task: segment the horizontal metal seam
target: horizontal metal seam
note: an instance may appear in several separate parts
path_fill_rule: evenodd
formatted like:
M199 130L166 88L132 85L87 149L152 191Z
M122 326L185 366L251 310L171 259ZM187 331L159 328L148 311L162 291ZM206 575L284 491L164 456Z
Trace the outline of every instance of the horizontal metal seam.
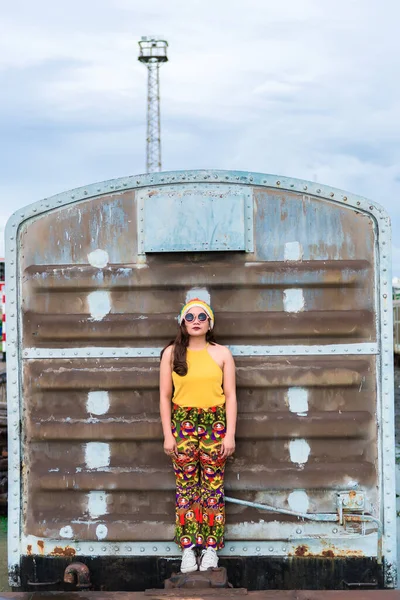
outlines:
M339 356L350 355L374 355L378 354L378 344L365 343L363 344L342 344L322 346L247 346L233 345L229 346L233 356L300 356L335 355ZM47 348L28 348L23 351L22 358L27 359L82 358L159 358L162 347L145 348L147 347L133 348L97 347L91 347L89 348L59 348L55 349Z

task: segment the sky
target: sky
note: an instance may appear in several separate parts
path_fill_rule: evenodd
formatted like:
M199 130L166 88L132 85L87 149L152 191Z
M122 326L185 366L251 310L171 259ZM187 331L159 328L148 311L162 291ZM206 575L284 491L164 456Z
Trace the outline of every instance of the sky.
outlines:
M255 171L312 180L368 197L384 206L391 216L393 229L393 275L400 278L400 44L399 40L400 4L398 0L163 0L12 0L0 0L0 256L4 251L2 231L9 216L22 206L82 185L145 172L146 104L147 68L137 61L139 38L152 34L168 40L169 62L161 67L161 107L163 170L207 168Z

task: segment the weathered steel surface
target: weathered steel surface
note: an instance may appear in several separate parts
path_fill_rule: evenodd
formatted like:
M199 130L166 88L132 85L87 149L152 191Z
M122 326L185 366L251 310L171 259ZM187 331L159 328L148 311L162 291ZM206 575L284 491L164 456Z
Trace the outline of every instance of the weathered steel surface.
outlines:
M15 600L135 600L166 598L183 599L200 600L205 599L209 600L221 598L237 600L238 596L244 596L250 600L382 600L400 600L400 590L298 590L271 590L246 592L242 589L238 590L234 589L228 590L207 590L201 589L199 590L147 590L143 592L60 592L0 593L0 600L6 599Z
M174 492L174 479L168 458L161 453L162 434L158 412L158 359L100 359L79 360L27 361L24 372L26 407L25 424L26 442L30 450L24 461L28 505L24 530L27 535L58 538L60 529L71 526L74 539L95 539L100 515L94 515L96 502L108 531L107 540L152 539L170 539L172 535ZM313 512L336 512L336 491L356 486L368 490L368 501L376 505L376 455L374 405L374 357L314 357L311 364L309 357L241 357L236 360L239 409L237 453L227 469L226 488L242 498L287 507L300 481L303 492L299 501L308 502L306 490L313 490L309 497ZM244 539L249 531L263 528L268 521L276 521L276 516L245 507L230 506L227 513L232 538Z
M144 346L164 344L174 336L176 313L189 289L206 289L216 312L221 341L226 343L275 344L358 342L375 340L373 248L373 231L369 217L299 194L254 189L255 254L194 253L171 257L168 253L138 258L134 197L130 192L90 200L46 215L25 226L20 237L23 269L23 333L26 346L66 347L115 344ZM106 526L108 540L171 539L173 528L173 475L167 458L163 455L158 410L158 359L27 361L24 372L26 427L25 489L27 505L24 530L26 535L57 538L72 530L74 539L95 541L99 522ZM308 510L336 512L336 491L356 486L368 490L368 499L376 508L377 494L374 358L271 358L253 357L237 359L239 417L237 453L227 473L227 489L244 499L269 501L279 506L296 506L295 489L303 489L296 503L306 503ZM249 538L277 517L237 506L228 509L231 538Z
M174 484L171 467L163 454L158 409L158 358L142 358L138 352L161 347L176 334L176 314L186 298L198 295L210 301L217 315L216 336L223 343L252 349L249 355L236 357L239 410L237 451L227 470L226 488L233 497L301 512L337 514L337 491L359 490L365 493L367 513L382 518L379 427L381 402L377 377L382 365L373 353L345 356L346 345L379 344L377 289L376 224L371 214L345 205L313 194L272 187L245 185L252 212L252 251L233 251L162 252L145 254L149 226L142 225L141 203L166 193L183 202L185 198L235 196L236 183L184 182L172 186L148 185L136 190L108 191L59 208L24 220L18 234L18 274L20 285L22 375L23 445L23 513L21 554L26 555L58 555L101 552L113 554L121 551L120 542L132 548L142 541L145 554L165 552L166 546L151 541L167 542L173 535ZM232 504L227 511L227 540L248 540L225 552L291 556L377 556L376 526L354 523L352 527L331 523L299 522L295 517L265 512ZM102 356L114 348L138 350L136 357ZM257 356L252 350L273 345L282 356ZM89 358L63 356L63 351L91 348ZM314 347L311 356L288 355L296 347ZM330 356L317 356L328 344L332 349ZM36 348L46 350L46 358L34 357ZM169 223L168 210L158 216Z

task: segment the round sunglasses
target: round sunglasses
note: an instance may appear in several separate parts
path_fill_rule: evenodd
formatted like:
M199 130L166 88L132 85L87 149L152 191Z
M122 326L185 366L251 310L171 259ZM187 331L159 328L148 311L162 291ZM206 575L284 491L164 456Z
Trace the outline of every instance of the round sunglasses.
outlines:
M190 323L194 321L195 321L196 317L194 314L189 312L189 313L186 314L184 318L186 322ZM206 313L202 312L197 315L197 320L198 318L199 322L204 322L208 319L208 315Z

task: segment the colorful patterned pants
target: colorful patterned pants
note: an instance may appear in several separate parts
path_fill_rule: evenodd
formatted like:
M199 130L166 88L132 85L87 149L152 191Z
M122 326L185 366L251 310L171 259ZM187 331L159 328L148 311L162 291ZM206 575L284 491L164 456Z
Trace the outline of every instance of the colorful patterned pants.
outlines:
M222 459L220 454L221 444L226 432L226 417L224 405L206 409L188 408L173 405L172 420L172 431L177 443L178 456L172 458L176 479L176 519L175 542L183 549L195 545L202 548L211 546L216 549L223 548L225 515L224 496L224 472L226 459Z

